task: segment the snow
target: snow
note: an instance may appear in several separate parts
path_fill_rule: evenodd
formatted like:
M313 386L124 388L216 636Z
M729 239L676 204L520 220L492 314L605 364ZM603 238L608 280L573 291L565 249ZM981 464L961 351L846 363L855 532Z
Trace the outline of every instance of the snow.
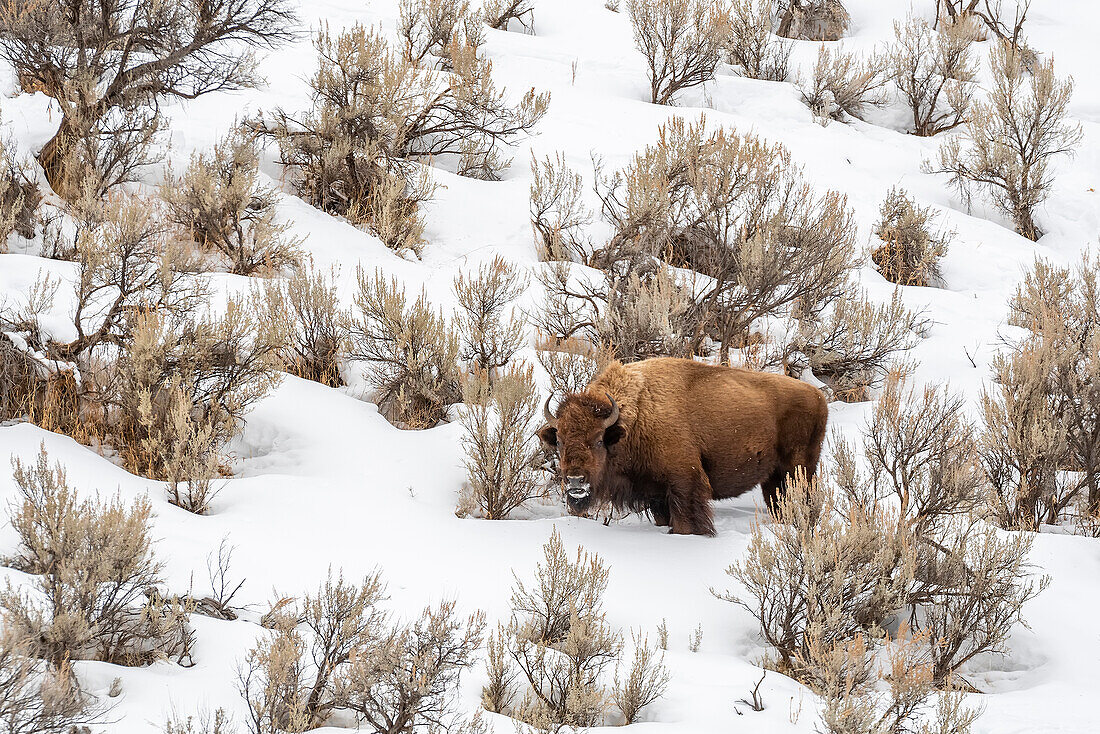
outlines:
M613 626L649 632L668 620L672 682L664 698L645 710L638 731L698 734L736 730L809 733L817 723L815 698L799 684L770 672L760 690L768 708L759 713L737 703L760 677L761 644L749 614L713 597L710 587L727 588L726 566L743 555L752 521L763 500L758 492L716 505L717 538L671 536L637 518L610 525L568 517L493 522L458 518L453 514L464 473L459 423L419 432L401 431L386 423L358 386L338 390L290 377L253 409L232 448L234 476L225 480L209 516L198 517L168 504L161 484L132 476L91 449L27 424L0 426L0 455L31 460L43 444L81 494L120 495L125 501L147 494L155 510L155 536L171 590L204 592L207 559L225 536L235 548L233 575L247 579L239 598L250 610L234 622L194 617L198 641L192 669L164 663L140 669L81 662L77 671L90 690L103 695L117 676L123 685L108 729L121 734L156 732L169 714L225 707L243 722L245 705L235 690L237 665L262 631L256 621L274 595L314 590L330 567L354 579L380 567L389 584L390 606L404 617L439 599L456 598L461 610L485 609L491 624L507 618L512 572L529 576L554 526L570 548L579 543L603 556L612 569L605 604ZM551 106L535 137L518 147L502 182L479 182L436 171L442 187L425 209L428 245L420 262L397 257L375 238L286 194L279 207L317 266L338 268L338 293L350 303L357 268L391 274L444 309L454 308L453 277L498 254L522 270L538 267L528 219L529 158L559 151L590 181L592 152L613 171L655 138L658 125L674 116L707 117L708 125L750 131L787 146L814 185L846 193L865 244L885 193L896 184L939 212L957 236L943 264L945 289L905 288L906 306L923 309L934 326L911 354L917 383L949 383L974 409L1005 330L1006 301L1036 255L1067 265L1096 243L1100 225L1100 82L1094 71L1100 7L1090 0L1034 0L1027 35L1034 48L1055 55L1058 76L1073 75L1077 85L1071 112L1086 134L1077 156L1058 162L1055 190L1038 217L1047 234L1036 244L1015 235L1004 217L980 205L970 215L941 178L920 171L940 143L903 134L896 109L866 123L818 125L792 85L743 79L724 69L717 80L683 94L677 108L650 106L643 59L634 51L628 17L605 10L602 0L537 0L535 35L486 31L495 79L515 97L531 86L552 92ZM1040 533L1031 558L1053 581L1024 612L1032 628L1013 632L1009 657L974 660L967 673L986 694L968 697L985 708L975 732L1096 732L1095 691L1100 690L1100 628L1091 617L1100 606L1100 540ZM193 151L208 148L238 120L260 110L305 108L314 55L306 34L299 41L268 56L261 65L267 87L168 104L171 162L183 165ZM0 111L8 133L26 154L38 149L56 130L58 112L42 94L16 96L10 73L0 72ZM911 7L901 0L847 0L854 26L843 47L866 52L892 39L892 23ZM334 31L358 21L394 29L398 2L305 2L300 15L312 29L326 22ZM72 281L73 268L18 251L0 256L0 302L20 304L40 272ZM832 405L830 426L854 438L871 404ZM859 271L862 284L877 301L889 301L893 287L868 265ZM463 705L473 712L484 676L480 665L463 678ZM808 75L818 44L799 43L793 59ZM67 303L60 297L47 326L63 337ZM248 286L243 278L219 276L214 281L223 295ZM688 652L688 636L700 623L705 631L701 652ZM9 473L0 470L0 503L16 495ZM14 533L7 524L0 531L0 554L15 547ZM269 149L262 169L277 184L281 173ZM513 732L510 720L489 715L496 732ZM6 568L0 574L18 584L26 579ZM533 287L520 305L538 302ZM916 9L931 13L931 0Z

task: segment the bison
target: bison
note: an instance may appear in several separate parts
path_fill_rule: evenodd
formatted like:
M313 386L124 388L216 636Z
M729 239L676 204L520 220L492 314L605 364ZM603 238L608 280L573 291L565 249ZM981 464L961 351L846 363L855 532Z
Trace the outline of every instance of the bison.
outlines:
M670 533L715 535L711 501L740 495L760 484L769 507L774 511L779 491L784 490L788 475L800 469L812 477L818 463L828 416L827 401L817 388L786 376L704 364L687 359L655 358L629 364L611 362L583 392L564 396L554 416L548 399L544 408L547 424L539 430L539 437L558 457L569 512L583 516L591 507L609 504L618 510L649 511L658 526L670 526Z

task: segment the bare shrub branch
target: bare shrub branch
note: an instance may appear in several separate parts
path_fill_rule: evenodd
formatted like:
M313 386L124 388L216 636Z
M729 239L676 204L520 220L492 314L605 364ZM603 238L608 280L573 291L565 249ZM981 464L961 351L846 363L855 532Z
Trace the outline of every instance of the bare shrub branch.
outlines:
M461 346L460 355L476 370L484 373L491 382L496 371L506 366L525 341L524 324L518 319L512 304L526 289L529 283L527 276L519 273L499 256L495 256L493 260L482 265L475 276L471 274L461 274L455 278L453 288L460 308L459 329Z
M587 236L585 228L592 223L593 216L583 201L583 179L580 174L569 168L563 153L559 153L553 158L548 156L541 161L532 155L531 167L532 179L530 190L531 225L535 235L539 258L548 261L560 260L575 261L587 264L591 261L593 247Z
M1067 108L1073 92L1072 78L1060 82L1055 76L1052 58L1040 64L1029 75L1021 53L1008 46L997 46L992 53L994 84L988 100L974 104L962 140L952 139L941 147L937 164L927 169L951 175L951 185L969 206L974 190L987 196L998 209L1011 217L1017 232L1028 239L1036 240L1043 234L1035 221L1035 211L1049 195L1054 182L1049 163L1059 155L1073 155L1083 136L1080 126L1066 119Z
M60 465L51 467L44 448L33 467L14 460L14 480L20 492L20 504L13 507L12 524L21 539L16 556L8 560L11 565L35 576L36 594L25 594L10 588L0 594L0 603L7 622L25 639L36 641L34 655L47 660L57 668L74 659L92 659L122 665L143 665L159 659L187 660L193 640L188 620L189 609L177 600L164 598L157 589L162 585L161 566L154 556L150 534L151 507L144 498L128 508L116 497L105 503L77 499Z
M351 358L367 361L368 378L375 389L380 410L393 423L415 429L434 426L444 418L447 408L461 399L457 336L451 330L443 314L432 310L423 292L414 303L407 303L405 292L394 278L387 282L379 273L370 278L362 271L358 272L359 289L355 297L357 312L353 318L351 334L352 342Z
M611 698L624 717L626 725L634 723L642 709L655 701L662 696L670 679L669 673L663 664L663 653L649 647L647 638L632 633L634 653L628 676L620 680L619 675L619 665L616 664L614 684L611 693Z
M200 153L193 156L187 170L178 179L169 168L161 190L170 221L185 229L198 244L219 253L228 261L230 272L242 275L279 272L299 262L298 240L286 235L289 225L276 221L277 190L262 185L259 180L259 153L253 137L238 129L216 144L211 154Z
M299 377L335 387L343 384L340 366L349 349L351 316L340 302L335 285L335 270L327 274L311 267L300 268L284 281L272 280L264 283L261 304L264 321L275 325L284 338L278 355L284 370Z
M486 24L491 28L499 30L508 30L513 20L519 25L523 32L534 33L534 0L487 0L482 7L482 11Z
M540 446L533 438L540 406L539 396L530 367L512 366L491 383L484 372L475 372L464 385L463 401L467 404L461 420L467 432L463 437L463 445L466 450L467 481L460 498L459 513L465 515L473 514L488 519L505 519L512 512L530 501L544 496L546 491L537 469L542 452Z
M672 104L676 93L702 84L712 79L721 55L721 51L729 32L729 13L725 2L705 2L701 0L629 0L628 10L634 31L635 45L646 58L651 91L651 103L665 105Z
M803 101L820 120L841 120L846 116L863 120L868 108L885 106L887 99L882 90L888 80L884 68L884 60L877 53L865 59L839 49L834 52L823 45L819 51L809 87L803 87L801 91Z
M0 5L0 57L12 65L24 84L40 89L60 103L61 119L58 130L38 155L53 190L72 201L90 185L99 196L114 184L130 179L158 128L157 104L166 99L192 99L212 91L240 89L257 83L255 49L275 46L292 38L296 17L285 0L216 0L193 12L183 7L146 0L124 0L104 7L86 0L62 3L55 0L11 2Z
M859 299L838 299L827 317L820 320L803 320L791 347L806 357L807 364L816 376L830 386L834 395L847 402L857 402L867 399L867 390L881 384L894 356L911 348L926 325L920 314L904 307L899 290L895 292L890 303L883 305L873 303L864 296Z
M895 44L889 51L888 62L889 72L911 112L913 133L919 136L930 136L955 128L968 120L976 69L970 48L976 39L976 27L972 21L965 19L946 25L937 33L921 18L909 16L904 23L894 22Z
M775 10L772 0L733 0L729 17L729 37L725 43L731 63L740 67L745 77L774 81L787 81L789 74L789 62L792 46L773 34Z
M942 282L939 264L954 236L954 231L933 229L938 219L930 207L919 207L902 189L892 188L883 202L880 211L880 218L874 227L874 234L885 243L873 249L871 255L872 260L884 278L896 284L914 286L931 286Z

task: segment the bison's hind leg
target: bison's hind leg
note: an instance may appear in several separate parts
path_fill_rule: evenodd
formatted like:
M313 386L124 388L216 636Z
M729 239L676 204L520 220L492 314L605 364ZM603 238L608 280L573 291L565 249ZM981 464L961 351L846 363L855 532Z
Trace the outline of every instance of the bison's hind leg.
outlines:
M766 480L761 485L766 505L773 517L778 518L779 510L779 501L780 493L786 492L788 476L786 469L778 469Z

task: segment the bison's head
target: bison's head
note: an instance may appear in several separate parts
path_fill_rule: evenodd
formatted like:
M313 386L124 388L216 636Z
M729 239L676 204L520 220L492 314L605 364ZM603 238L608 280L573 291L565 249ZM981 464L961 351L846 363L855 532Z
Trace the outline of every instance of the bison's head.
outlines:
M572 514L584 515L595 501L602 501L601 492L606 486L610 450L625 434L619 423L619 405L607 394L605 399L586 393L568 395L561 403L556 416L550 411L550 399L545 403L544 412L548 424L538 432L542 442L558 454L560 473L563 478L567 507Z

